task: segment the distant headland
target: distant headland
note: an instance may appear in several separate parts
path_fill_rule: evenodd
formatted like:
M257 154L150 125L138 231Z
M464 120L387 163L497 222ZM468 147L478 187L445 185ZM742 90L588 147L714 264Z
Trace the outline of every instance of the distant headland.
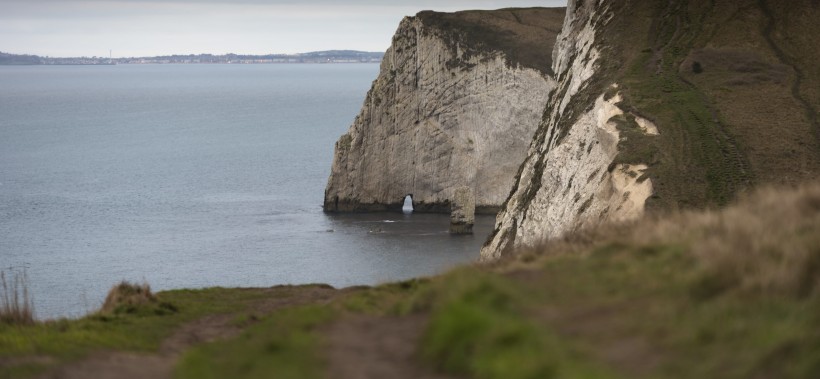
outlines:
M0 65L105 65L128 64L289 64L330 63L376 63L381 62L384 52L369 52L349 50L329 50L294 54L243 55L233 54L214 55L207 54L171 55L164 56L119 58L105 57L45 57L34 55L22 55L0 52Z

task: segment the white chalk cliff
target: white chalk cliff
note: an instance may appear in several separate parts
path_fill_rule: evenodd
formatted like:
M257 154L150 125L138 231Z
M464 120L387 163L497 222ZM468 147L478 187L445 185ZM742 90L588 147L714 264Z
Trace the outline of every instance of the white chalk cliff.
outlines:
M544 107L555 82L549 74L549 63L542 68L528 66L525 59L516 60L501 50L470 37L469 32L487 27L491 38L509 37L508 41L525 41L537 35L539 43L530 49L544 49L547 61L563 15L563 9L535 9L520 11L510 10L448 14L425 12L402 21L381 64L380 72L367 95L362 109L350 128L336 143L331 173L325 192L324 209L330 212L400 210L405 196L411 195L416 211L449 212L455 189L465 187L473 188L477 212L496 212L509 194L517 171L525 157L534 133L542 119ZM490 28L500 28L497 35ZM528 47L516 46L522 52Z
M495 38L495 30L470 36L459 35L459 29L471 30L489 15L445 14L426 12L403 20L382 63L381 71L350 130L337 141L331 175L326 189L324 207L327 212L400 210L405 196L411 194L416 210L448 213L456 188L473 188L477 211L495 211L500 207L494 231L481 251L482 259L493 260L514 249L534 246L545 240L597 223L635 219L643 214L646 200L653 194L652 182L645 173L647 165L642 162L617 162L621 137L616 122L627 117L647 135L658 135L658 129L652 122L618 108L621 98L617 84L601 69L601 30L613 17L606 4L591 0L571 0L566 12L551 53L540 60L550 66L525 65L515 52L528 49L518 45L509 50L490 48L494 45L482 43L480 38ZM508 24L522 25L513 39L522 40L530 27L520 17L533 9L506 18Z
M548 239L597 223L635 219L643 214L645 201L653 192L652 181L643 175L646 164L615 164L620 136L613 117L625 114L617 105L621 100L616 83L601 84L607 77L599 71L601 51L597 30L612 18L604 1L599 6L597 1L571 0L568 6L564 26L557 40L553 54L553 71L558 84L546 106L546 116L535 135L509 198L497 217L495 230L481 251L482 260L496 259L514 249L532 247ZM657 128L648 120L635 116L636 122L646 134L658 134ZM595 87L589 85L597 80Z

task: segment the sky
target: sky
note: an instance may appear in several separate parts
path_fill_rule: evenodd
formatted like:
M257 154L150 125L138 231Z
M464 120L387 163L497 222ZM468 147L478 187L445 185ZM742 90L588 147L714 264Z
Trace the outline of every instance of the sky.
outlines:
M470 9L495 9L508 7L565 6L567 0L415 0L363 0L343 1L321 0L37 0L0 0L0 51L18 54L31 54L55 57L102 56L127 57L178 54L223 53L252 54L293 53L337 49L384 51L389 46L392 36L402 17L424 10L451 11Z

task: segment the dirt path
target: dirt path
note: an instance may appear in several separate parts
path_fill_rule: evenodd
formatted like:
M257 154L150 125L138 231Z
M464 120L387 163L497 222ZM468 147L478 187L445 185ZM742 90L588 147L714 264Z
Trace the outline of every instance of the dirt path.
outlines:
M619 302L606 304L593 303L570 306L545 306L535 309L533 313L536 319L568 341L577 340L587 341L584 353L599 362L605 363L630 377L646 377L663 363L667 353L660 347L655 345L644 336L631 332L634 328L628 325L629 320L641 319L641 310L649 306L648 299L628 299ZM545 279L542 271L523 269L505 273L507 277L519 283L525 288L543 288Z
M384 378L397 379L443 379L448 377L434 372L420 362L417 355L416 347L426 322L426 315L413 315L415 316L393 317L351 316L340 320L329 327L326 331L328 346L326 351L328 362L328 379L380 379Z
M158 352L154 354L144 354L114 351L95 353L83 360L62 366L39 377L43 379L85 379L89 378L108 379L160 379L171 378L176 362L185 351L196 345L237 336L243 330L233 322L235 314L220 314L207 316L182 326L162 343ZM260 290L270 293L270 297L251 305L243 311L261 315L267 314L280 309L312 303L327 302L339 295L340 291L327 287L316 286L303 288L287 287L276 287Z

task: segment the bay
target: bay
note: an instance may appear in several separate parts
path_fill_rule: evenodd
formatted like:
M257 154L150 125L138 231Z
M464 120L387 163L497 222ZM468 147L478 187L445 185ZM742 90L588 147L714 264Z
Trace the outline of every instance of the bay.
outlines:
M333 215L322 213L321 205L335 142L353 121L379 68L374 64L328 65L129 65L107 66L0 66L0 268L9 273L26 271L38 318L77 317L97 309L109 288L121 280L149 283L154 290L211 287L262 287L283 284L326 283L338 287L375 284L434 274L478 257L479 248L492 227L492 217L479 217L475 236L449 236L447 215L388 213Z

